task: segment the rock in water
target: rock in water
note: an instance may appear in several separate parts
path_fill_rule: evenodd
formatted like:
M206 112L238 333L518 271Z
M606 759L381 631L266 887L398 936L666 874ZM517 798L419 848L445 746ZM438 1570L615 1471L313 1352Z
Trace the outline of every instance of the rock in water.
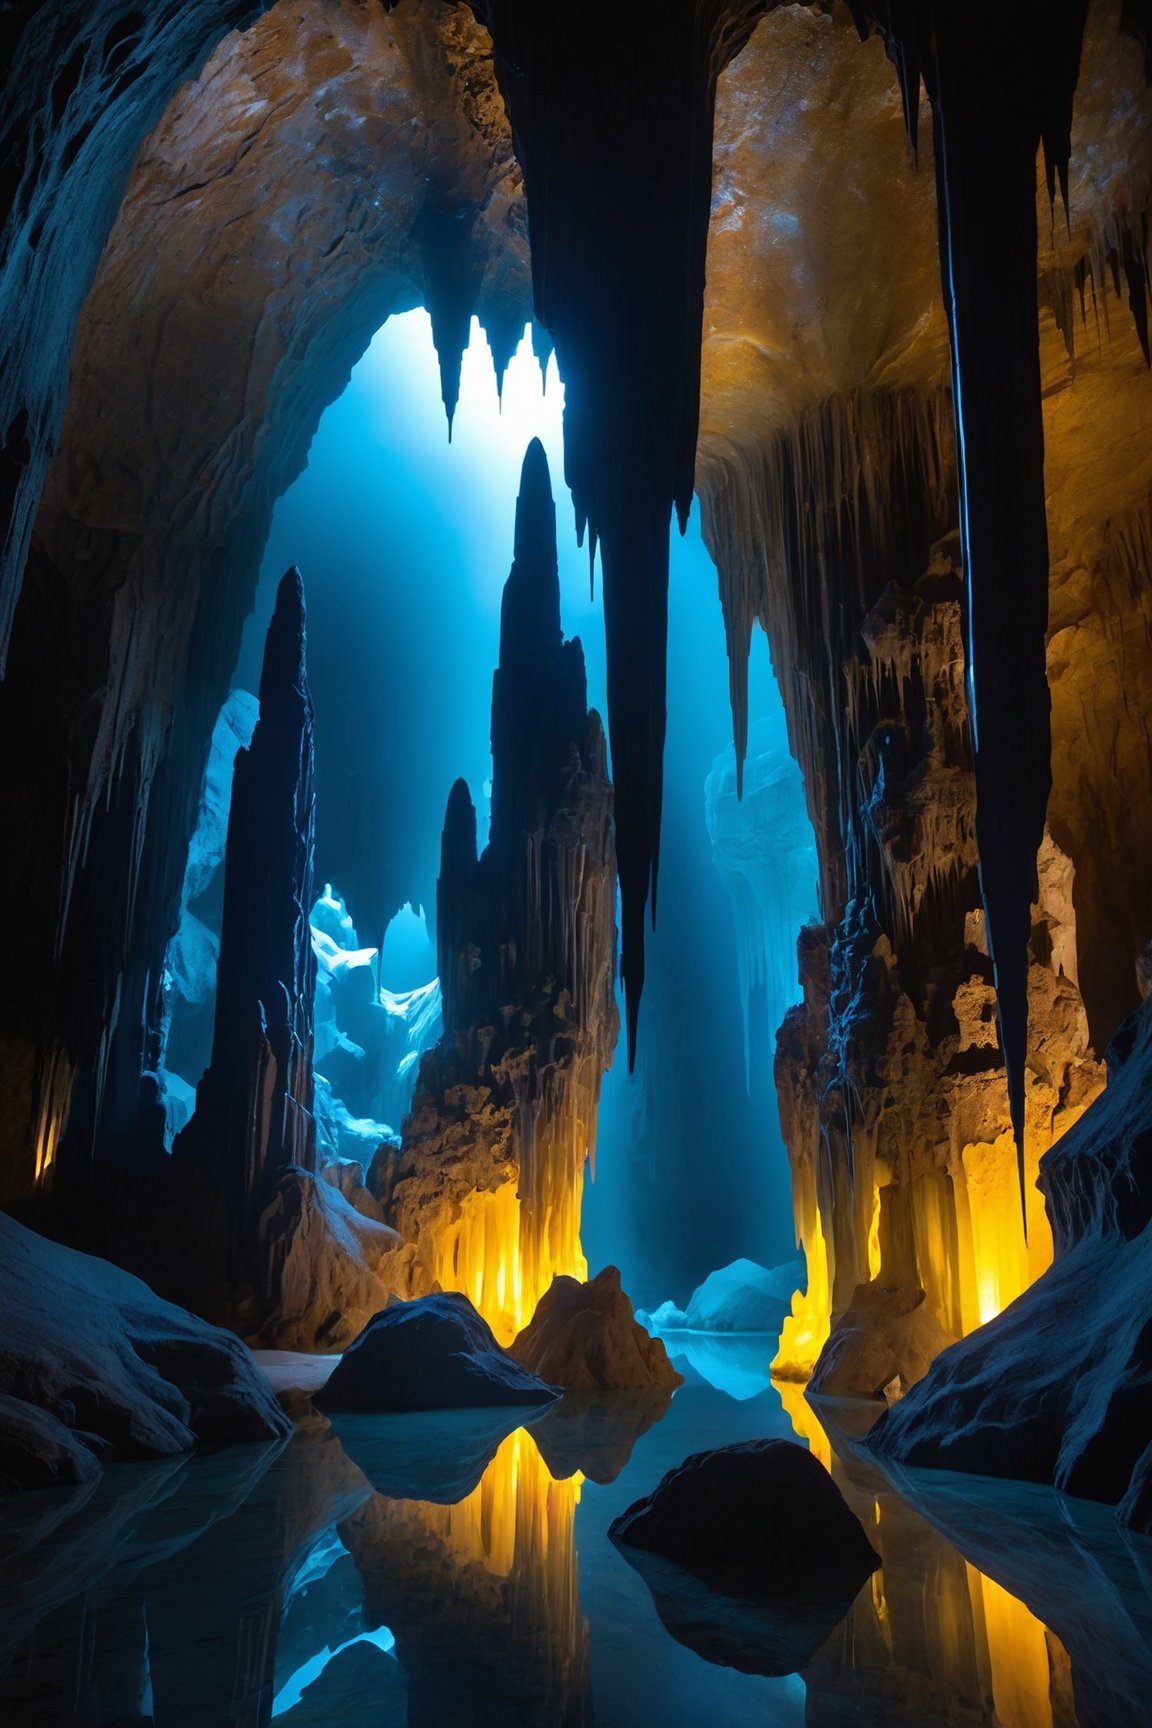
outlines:
M531 1321L510 1347L510 1353L525 1368L566 1390L634 1390L644 1388L675 1389L684 1379L672 1366L662 1341L651 1337L634 1318L631 1304L621 1288L619 1269L609 1265L586 1284L566 1275L557 1275L537 1306Z
M833 1589L850 1584L853 1593L881 1562L825 1467L804 1447L791 1441L767 1439L743 1442L691 1455L662 1479L652 1494L630 1506L610 1527L610 1535L619 1544L649 1550L714 1580L738 1586L742 1592L765 1596L801 1589Z
M392 1303L374 1317L346 1353L315 1403L328 1410L410 1410L546 1403L560 1396L562 1391L526 1370L499 1346L491 1330L466 1297L457 1293L439 1293L413 1301Z
M0 1394L0 1493L24 1487L56 1487L81 1485L98 1481L102 1472L98 1459L82 1437L75 1435L53 1415L22 1400Z
M610 1534L649 1585L658 1614L672 1636L708 1660L751 1673L780 1676L803 1668L847 1612L860 1588L881 1562L827 1471L804 1447L784 1440L755 1440L692 1455L665 1476L651 1495L637 1502L611 1524Z
M143 1282L106 1262L49 1241L0 1213L0 1385L5 1391L2 1448L5 1473L18 1485L90 1480L99 1473L95 1453L125 1459L167 1456L192 1449L198 1441L259 1441L285 1437L292 1429L241 1341L156 1296ZM91 1465L77 1454L85 1447Z

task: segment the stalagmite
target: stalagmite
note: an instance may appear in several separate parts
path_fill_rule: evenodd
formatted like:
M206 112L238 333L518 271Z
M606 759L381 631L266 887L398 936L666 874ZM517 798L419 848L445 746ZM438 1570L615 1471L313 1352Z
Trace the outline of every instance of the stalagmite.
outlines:
M477 859L475 813L464 782L453 785L446 812L437 900L438 952L445 1035L424 1058L400 1152L378 1158L374 1176L387 1216L414 1245L427 1279L468 1294L505 1344L527 1320L555 1274L586 1275L579 1234L584 1165L594 1154L599 1086L619 1030L614 994L615 888L611 790L599 717L588 710L582 649L562 639L553 505L546 457L535 439L525 458L516 518L515 557L502 604L499 664L492 684L492 825L487 848Z
M353 1337L391 1288L376 1277L398 1243L394 1231L354 1211L338 1190L319 1179L313 1100L313 1005L316 967L308 918L314 899L313 708L307 680L304 594L299 572L291 569L280 583L260 680L260 715L249 747L237 752L225 855L225 882L211 1063L197 1087L195 1113L173 1146L173 1174L183 1218L181 1240L165 1253L164 1274L181 1298L230 1322L250 1337L295 1348L335 1347Z

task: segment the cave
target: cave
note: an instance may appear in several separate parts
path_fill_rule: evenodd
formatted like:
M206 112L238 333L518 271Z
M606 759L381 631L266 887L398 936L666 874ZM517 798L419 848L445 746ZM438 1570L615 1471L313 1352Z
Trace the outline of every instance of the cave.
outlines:
M673 0L168 0L0 7L0 871L8 913L0 972L0 1700L6 1723L523 1725L745 1723L1101 1728L1146 1723L1152 1680L1152 28L1148 0Z

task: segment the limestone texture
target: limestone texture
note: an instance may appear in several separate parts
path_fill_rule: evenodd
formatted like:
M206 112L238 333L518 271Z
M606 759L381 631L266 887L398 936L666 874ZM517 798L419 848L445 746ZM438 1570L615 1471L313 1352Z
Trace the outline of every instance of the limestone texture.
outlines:
M600 1083L614 1051L619 1025L614 993L616 884L612 794L600 717L588 708L582 648L561 635L554 507L546 457L535 439L525 457L517 507L514 562L503 595L499 664L493 680L491 829L486 849L477 857L475 812L466 785L457 781L447 803L437 895L438 970L443 998L444 1034L423 1058L399 1153L382 1150L369 1176L387 1219L413 1246L426 1283L467 1293L505 1345L526 1322L555 1274L587 1275L578 1235L585 1165L594 1156Z
M1052 1483L1069 1493L1121 1505L1120 1516L1140 1529L1148 1529L1147 1455L1152 1389L1149 1307L1152 1296L1150 1151L1152 1146L1152 1013L1147 1003L1119 1031L1109 1051L1109 1082L1102 1096L1041 1163L1041 1180L1055 1235L1054 1265L997 1318L938 1357L930 1372L904 1400L885 1414L870 1435L868 1444L882 1459Z
M539 1301L531 1320L510 1346L510 1354L525 1368L567 1391L673 1389L684 1381L671 1365L663 1342L651 1336L633 1317L632 1304L621 1289L619 1268L607 1266L586 1284L560 1273Z
M315 1401L325 1410L419 1410L548 1403L560 1396L560 1390L523 1368L497 1344L491 1330L464 1295L444 1292L406 1302L394 1302L377 1314L345 1353Z

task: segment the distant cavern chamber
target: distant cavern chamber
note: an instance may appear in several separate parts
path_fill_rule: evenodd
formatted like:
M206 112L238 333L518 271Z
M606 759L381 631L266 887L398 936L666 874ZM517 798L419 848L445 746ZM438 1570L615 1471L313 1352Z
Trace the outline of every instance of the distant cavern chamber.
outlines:
M257 1347L343 1351L386 1304L459 1291L509 1346L557 1278L589 1279L580 1214L605 1072L635 1065L649 1093L692 1071L691 1048L651 1065L645 1045L671 1023L644 962L677 824L660 820L682 765L666 744L670 540L697 502L722 614L735 749L698 788L698 826L719 874L699 922L735 917L743 1010L776 1037L773 1073L749 1019L730 1082L776 1092L803 1272L770 1360L786 1391L884 1404L868 1444L878 1460L1029 1480L1114 1507L1124 1529L1152 1533L1152 390L1149 364L1152 14L1141 0L924 1L620 0L276 0L275 5L51 0L7 15L0 152L0 899L8 911L0 958L0 1261L83 1250ZM501 380L524 334L564 381L564 473L527 446L492 667L490 829L477 835L477 785L446 785L434 927L439 991L382 998L377 948L410 890L381 807L360 825L322 814L345 876L318 877L307 569L283 576L252 696L232 689L274 507L303 470L317 426L380 327L417 306L429 311L449 427L474 317ZM590 702L583 650L561 617L555 534L574 519L604 608L606 712ZM180 1443L275 1432L279 1416L229 1343L227 1417L181 1418ZM103 1430L2 1336L0 1390L74 1435ZM785 710L790 762L749 722L748 661L755 631L765 633ZM724 1135L708 1133L668 1203L691 1221L694 1186L727 1194ZM103 1434L114 1457L163 1450L152 1428ZM790 1008L778 988L782 943L799 984ZM336 565L347 524L325 521Z

